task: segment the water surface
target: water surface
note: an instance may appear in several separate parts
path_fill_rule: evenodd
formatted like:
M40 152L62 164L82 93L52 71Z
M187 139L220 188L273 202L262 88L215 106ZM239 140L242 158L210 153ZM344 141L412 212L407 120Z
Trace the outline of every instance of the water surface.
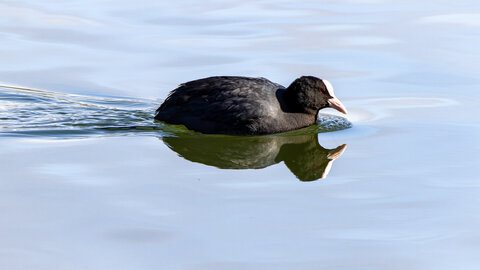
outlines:
M479 5L473 0L448 1L263 1L197 2L111 1L0 1L0 57L0 206L0 268L5 269L390 269L478 269L480 184L477 175L479 160L479 33ZM326 109L317 126L291 134L242 138L227 136L207 136L153 122L151 116L164 97L181 82L213 75L261 76L286 86L299 75L314 75L331 80L338 95L349 110L348 123ZM338 128L321 130L332 123Z

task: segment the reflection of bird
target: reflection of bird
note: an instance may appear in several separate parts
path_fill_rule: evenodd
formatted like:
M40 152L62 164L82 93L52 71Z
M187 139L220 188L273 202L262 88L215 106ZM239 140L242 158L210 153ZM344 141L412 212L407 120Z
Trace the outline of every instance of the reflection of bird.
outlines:
M287 167L302 181L312 181L320 178L324 178L328 175L333 161L337 158L344 152L346 145L341 145L334 149L326 149L318 145L317 134L309 134L305 135L297 135L279 136L275 135L267 136L249 136L245 137L237 136L189 135L184 135L177 137L164 137L163 140L166 145L181 156L188 160L224 169L260 169L284 161Z
M277 133L309 126L316 122L318 111L323 108L331 107L343 113L347 113L346 109L340 101L335 97L332 86L328 81L310 76L304 76L297 79L287 88L262 78L235 77L223 76L221 77L211 77L188 82L181 85L170 93L162 105L157 109L155 119L166 123L184 125L188 128L202 133L219 134L248 135Z

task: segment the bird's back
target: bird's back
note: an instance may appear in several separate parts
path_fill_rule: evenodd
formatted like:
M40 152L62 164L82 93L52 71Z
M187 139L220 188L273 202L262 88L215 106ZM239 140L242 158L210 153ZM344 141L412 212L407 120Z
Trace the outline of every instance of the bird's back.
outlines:
M170 93L162 105L157 109L155 119L172 124L181 124L193 130L205 133L240 134L257 134L272 133L274 126L275 118L281 111L280 105L276 95L277 90L285 88L264 78L255 78L224 76L218 76L201 79L184 83Z

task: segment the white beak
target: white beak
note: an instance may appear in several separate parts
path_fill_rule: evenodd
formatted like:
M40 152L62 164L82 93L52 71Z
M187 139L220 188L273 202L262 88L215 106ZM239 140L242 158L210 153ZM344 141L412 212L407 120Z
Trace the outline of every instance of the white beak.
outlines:
M328 98L328 102L331 108L333 108L340 112L344 114L347 114L347 110L343 104L342 104L338 98L334 97L333 97L329 99Z

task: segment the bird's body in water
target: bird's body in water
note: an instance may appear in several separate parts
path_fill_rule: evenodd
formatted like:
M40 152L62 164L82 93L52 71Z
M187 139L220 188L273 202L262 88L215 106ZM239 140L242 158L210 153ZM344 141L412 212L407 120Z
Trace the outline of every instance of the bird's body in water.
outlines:
M216 76L192 81L182 84L171 92L164 102L156 111L155 119L170 124L183 125L192 130L210 134L255 135L277 133L302 128L314 124L317 119L318 111L323 108L330 107L346 114L345 106L334 96L332 85L328 81L310 76L304 76L297 79L287 88L263 78L256 78L229 76Z

